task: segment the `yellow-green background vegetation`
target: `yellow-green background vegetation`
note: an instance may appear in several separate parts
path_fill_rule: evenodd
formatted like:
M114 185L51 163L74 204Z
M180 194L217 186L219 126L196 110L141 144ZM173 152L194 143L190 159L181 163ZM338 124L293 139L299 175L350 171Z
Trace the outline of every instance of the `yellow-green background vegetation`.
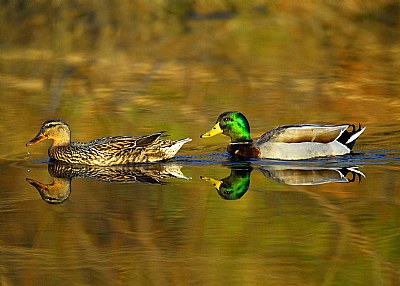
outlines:
M232 285L399 285L400 206L399 137L400 117L400 3L394 0L300 1L200 1L140 1L2 1L0 7L0 181L2 187L0 205L0 285L35 285L47 283L57 285L186 285L191 284ZM250 121L253 136L257 136L279 124L302 123L361 123L368 128L354 147L362 153L355 159L367 177L359 183L312 186L288 186L266 178L256 170L252 171L250 189L240 200L228 202L220 199L212 185L199 180L200 174L220 179L229 176L230 169L223 165L200 163L211 152L223 153L228 140L223 136L200 140L199 135L211 127L220 113L231 109L243 111ZM25 143L35 135L43 121L52 117L63 118L71 127L74 140L85 141L108 135L140 135L166 129L172 138L191 137L194 141L184 146L180 154L189 156L181 170L192 180L172 180L165 185L109 184L87 179L73 179L71 197L61 205L50 205L41 200L37 192L25 182L25 176L50 184L47 166L34 161L46 157L47 143L30 148L28 156Z

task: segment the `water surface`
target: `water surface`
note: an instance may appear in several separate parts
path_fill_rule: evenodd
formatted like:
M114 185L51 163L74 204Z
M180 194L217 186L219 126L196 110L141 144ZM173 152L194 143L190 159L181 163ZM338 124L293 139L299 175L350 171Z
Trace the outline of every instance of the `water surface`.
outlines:
M170 5L168 17L161 12L146 19L147 4L142 4L139 18L132 19L133 7L123 4L108 17L101 13L102 7L88 4L78 16L62 4L37 8L2 6L2 11L13 10L3 28L0 62L0 137L0 178L2 187L0 205L0 280L2 285L186 285L190 284L211 285L307 285L396 285L400 283L400 163L399 38L398 20L392 17L391 0L369 5L342 6L336 10L329 6L304 6L301 14L295 4L254 5L222 8L197 5L192 12ZM200 140L199 135L211 128L220 112L239 109L249 118L254 138L277 125L296 123L360 123L368 127L355 146L354 154L341 157L288 162L273 160L232 161L225 151L229 138L221 136ZM62 118L71 126L73 141L88 141L102 136L141 135L166 130L172 139L191 137L193 141L185 145L173 161L156 164L101 168L52 164L47 157L48 142L26 148L24 144L32 138L47 118ZM17 29L17 21L21 27L33 27L33 35Z

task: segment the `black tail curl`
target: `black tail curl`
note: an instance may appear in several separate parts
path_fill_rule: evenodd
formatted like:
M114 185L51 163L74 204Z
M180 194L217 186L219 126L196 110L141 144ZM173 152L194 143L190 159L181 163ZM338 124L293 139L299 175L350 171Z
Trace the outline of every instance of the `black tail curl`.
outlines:
M351 137L352 136L357 133L362 129L361 123L359 123L358 128L357 130L356 127L354 124L350 124L349 127L349 129L342 133L340 137L336 140L346 146L351 150L355 144L356 142L356 140L354 140L348 143L346 143Z

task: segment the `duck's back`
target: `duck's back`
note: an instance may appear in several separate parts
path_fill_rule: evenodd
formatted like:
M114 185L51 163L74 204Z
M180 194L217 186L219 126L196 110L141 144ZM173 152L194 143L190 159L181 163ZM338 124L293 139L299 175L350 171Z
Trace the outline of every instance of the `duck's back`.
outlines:
M67 146L50 147L49 152L50 158L72 164L79 164L105 166L120 165L134 163L153 162L170 159L176 154L183 144L192 140L188 138L176 141L172 140L160 140L159 138L163 132L159 132L150 135L138 137L123 136L105 137L94 140L86 143L80 142L72 142Z
M342 125L327 125L305 124L298 124L296 125L288 125L280 126L264 134L258 139L257 139L260 143L265 142L297 143L306 142L311 142L328 143L333 141L337 139L349 126L348 124Z
M332 156L349 154L358 136L364 131L365 127L356 130L354 126L353 131L347 131L349 124L339 125L325 125L301 124L299 125L293 125L281 126L266 133L254 141L255 146L260 150L260 157L267 158L289 160L295 160L306 159L315 157Z
M146 136L139 137L123 136L104 137L88 142L71 142L71 144L67 146L60 146L49 149L49 156L53 159L73 164L79 164L94 165L107 166L125 164L137 162L145 162L147 158L144 153L145 150L155 143L162 133L157 133Z

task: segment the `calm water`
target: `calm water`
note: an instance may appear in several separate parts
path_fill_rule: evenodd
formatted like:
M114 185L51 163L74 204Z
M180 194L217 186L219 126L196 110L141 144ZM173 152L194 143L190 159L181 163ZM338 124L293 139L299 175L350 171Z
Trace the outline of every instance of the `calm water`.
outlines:
M70 14L58 11L64 18L46 30L47 10L21 22L22 28L32 25L36 33L29 37L11 23L19 17L11 18L3 30L0 60L0 171L1 193L0 210L0 285L346 285L400 285L400 54L398 20L390 19L390 5L377 8L377 15L385 16L386 22L359 7L341 12L353 15L340 26L339 15L326 8L315 14L310 10L314 22L295 13L296 7L281 5L264 11L262 4L237 13L213 14L199 4L199 14L180 24L148 23L142 18L142 25L127 33L130 22L122 16L113 28L98 26L91 47L77 19L72 33L69 20ZM227 110L240 110L249 118L254 138L277 125L295 123L361 123L368 127L356 143L354 154L342 157L291 162L268 160L231 161L225 150L229 138L222 136L200 140L199 135L211 128L219 114ZM25 143L35 135L44 120L52 117L63 118L71 126L73 141L88 141L98 137L116 135L141 135L165 129L173 139L192 137L193 141L185 145L174 160L160 164L102 168L49 164L46 156L49 142L26 148ZM123 9L113 12L125 15Z

